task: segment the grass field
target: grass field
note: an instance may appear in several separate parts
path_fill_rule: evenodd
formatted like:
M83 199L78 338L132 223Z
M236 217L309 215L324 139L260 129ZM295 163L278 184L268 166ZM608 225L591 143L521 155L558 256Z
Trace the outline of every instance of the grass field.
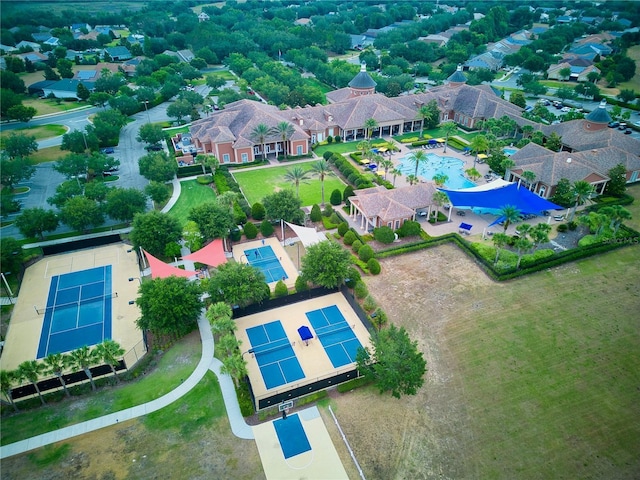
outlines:
M61 150L59 146L54 146L40 149L29 157L37 164L48 162L56 161L62 158L71 152Z
M1 444L3 445L46 432L84 421L156 399L173 389L191 374L200 359L201 347L199 333L196 331L181 340L162 356L156 368L136 381L111 388L102 389L96 394L86 394L80 397L72 397L71 401L65 400L54 403L49 403L44 407L2 417ZM34 422L34 415L38 420Z
M635 45L627 49L627 56L632 59L636 62L636 69L634 77L629 81L620 83L619 86L620 89L629 89L634 90L637 95L640 90L640 45Z
M179 221L183 226L186 222L189 214L192 208L198 205L215 200L216 196L214 190L209 186L198 184L196 180L181 181L181 189L180 196L178 200L168 213Z
M7 130L0 132L0 148L3 148L4 140L12 134L17 134L35 137L36 140L40 140L58 136L65 134L67 130L65 126L50 124L52 125L37 126L11 130Z
M281 189L290 189L295 192L295 186L285 180L284 176L291 166L282 166L250 170L234 171L233 175L240 186L249 204L252 205L257 202L261 202L264 197ZM299 186L301 202L303 206L307 206L321 203L321 183L319 179L310 173L307 181ZM332 191L337 188L342 192L346 186L337 176L329 176L324 179L325 202L328 202ZM313 161L298 164L309 171L312 167Z

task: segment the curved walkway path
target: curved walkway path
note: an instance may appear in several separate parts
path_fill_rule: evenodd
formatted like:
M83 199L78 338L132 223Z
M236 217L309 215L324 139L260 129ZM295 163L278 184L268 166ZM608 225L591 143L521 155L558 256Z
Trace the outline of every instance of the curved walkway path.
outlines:
M175 389L161 397L152 401L90 420L53 431L0 447L0 459L9 457L51 444L71 438L151 413L167 406L185 395L196 386L209 369L217 375L220 385L232 432L236 436L243 439L253 439L254 435L251 427L247 425L242 416L231 377L220 373L221 362L213 357L214 351L214 342L209 324L203 312L199 319L198 323L202 344L202 352L200 361L191 375Z

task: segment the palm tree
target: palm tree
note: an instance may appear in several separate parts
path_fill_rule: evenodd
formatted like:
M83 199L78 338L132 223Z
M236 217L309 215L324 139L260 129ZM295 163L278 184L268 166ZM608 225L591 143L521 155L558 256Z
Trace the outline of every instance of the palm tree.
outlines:
M315 162L312 166L311 172L315 175L320 179L321 183L321 197L322 201L321 206L323 209L325 205L325 200L324 183L325 177L333 174L329 164L326 159L322 159Z
M29 360L21 363L18 367L18 373L19 377L27 380L34 386L42 404L45 405L45 402L37 383L40 375L46 368L44 364L39 362L36 360Z
M219 205L227 208L231 210L238 199L238 193L229 190L217 196L215 200Z
M516 265L516 269L519 269L521 261L523 255L533 247L532 241L525 237L521 237L515 240L514 246L516 250L518 257L517 263Z
M13 387L17 381L18 377L17 373L14 371L0 370L0 389L7 399L12 406L15 412L18 412L19 410L13 399L12 394Z
M235 354L222 360L222 365L220 369L221 373L230 375L234 381L236 388L239 386L239 380L247 375L246 363L243 358L240 354Z
M537 224L530 229L528 233L533 243L533 249L537 248L538 245L549 242L549 236L548 236L552 229L551 225L543 222Z
M46 369L45 373L55 375L59 380L64 390L66 397L71 397L63 377L63 372L69 365L69 358L67 355L59 353L53 353L45 357L43 361L47 368Z
M402 176L403 173L402 172L399 168L394 168L391 173L392 173L393 177L393 186L395 187L396 178L399 176Z
M104 341L96 346L96 356L109 365L118 383L120 382L116 369L117 366L119 366L121 357L125 354L125 350L115 341L110 339Z
M364 140L357 143L356 148L357 150L362 152L362 158L366 159L370 161L373 155L371 143L369 140Z
M481 135L476 135L472 140L470 144L470 148L475 154L473 166L475 168L479 153L487 150L488 146L488 142L485 136Z
M507 245L509 240L509 236L503 233L497 233L492 236L492 241L496 249L496 256L494 261L494 265L496 265L499 259L500 249Z
M584 180L579 180L573 183L572 190L571 190L574 200L574 207L572 210L569 221L572 221L575 215L578 206L583 204L587 199L594 191L594 187L588 182Z
M448 195L444 192L437 190L433 195L432 199L438 208L434 213L435 215L435 221L437 221L438 215L438 209L442 207L444 205L449 202L449 200Z
M202 167L203 175L206 175L206 167L210 167L212 175L215 174L215 171L219 164L218 160L214 155L204 154L198 154L195 159L195 162L200 164Z
M432 178L435 184L439 187L443 186L448 180L449 178L446 174L442 173L436 173Z
M379 163L379 167L383 169L385 173L384 178L385 182L387 179L387 177L389 170L393 169L394 165L393 161L389 159L385 159L383 158Z
M411 162L415 162L415 168L413 176L416 178L418 177L418 173L419 165L424 162L428 160L426 153L422 150L414 150L409 154L407 159Z
M308 179L308 175L309 171L298 165L296 165L287 171L284 177L286 180L294 184L296 188L296 195L299 199L299 187L300 183Z
M295 131L294 127L291 123L286 121L281 121L272 129L272 133L280 138L282 142L285 160L287 159L288 148L288 142L291 137Z
M233 333L227 333L219 338L216 344L216 350L219 350L225 356L230 356L240 347L241 343L235 336Z
M446 153L447 151L448 142L449 136L457 130L457 125L452 121L447 121L441 125L441 127L445 134L445 143L443 151L443 153Z
M83 370L87 377L90 381L92 390L95 391L96 387L90 369L91 366L96 364L99 361L95 353L95 350L90 350L88 346L84 346L70 352L71 365L75 368Z
M528 171L524 171L522 174L522 178L523 178L527 181L529 188L529 190L532 190L534 184L532 183L534 182L536 178L536 174L534 172Z
M474 168L470 168L466 170L465 171L465 172L469 178L473 181L477 180L481 175L479 171L478 173L478 170Z
M363 127L365 131L365 138L370 141L374 128L378 127L378 123L374 118L370 118L366 120L365 121Z
M432 108L428 105L424 105L419 108L418 112L418 116L422 119L420 134L420 138L424 138L424 131L425 121L432 122L436 119L437 111Z
M517 207L510 205L504 205L500 210L500 215L503 219L504 224L503 226L505 234L510 224L514 223L521 220L521 211Z
M531 125L525 125L521 128L523 135L523 137L526 138L530 137L533 133L534 129Z
M605 207L600 210L600 213L605 214L611 221L610 226L613 230L614 237L616 235L620 226L624 220L628 220L632 218L631 212L620 205L613 205L611 206Z
M407 174L406 181L410 184L408 185L412 185L415 183L417 184L419 181L418 177L416 175L410 174L408 176Z
M251 137L255 142L260 144L262 149L262 159L265 160L266 156L266 147L265 145L267 136L271 135L271 130L268 125L264 124L265 123L260 123L253 129L251 133Z
M232 316L232 309L226 302L216 302L207 309L206 316L210 324L213 335L220 335L235 331L237 329L237 325Z

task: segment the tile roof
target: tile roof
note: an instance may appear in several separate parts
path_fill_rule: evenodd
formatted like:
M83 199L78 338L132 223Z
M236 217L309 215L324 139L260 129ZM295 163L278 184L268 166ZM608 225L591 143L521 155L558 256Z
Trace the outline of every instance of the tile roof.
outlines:
M390 190L380 186L361 190L356 190L354 196L350 198L351 202L358 207L365 216L370 219L379 218L383 224L396 219L411 217L415 214L416 209L423 208L433 204L433 195L437 191L434 183L430 182L415 184L417 185L402 187Z

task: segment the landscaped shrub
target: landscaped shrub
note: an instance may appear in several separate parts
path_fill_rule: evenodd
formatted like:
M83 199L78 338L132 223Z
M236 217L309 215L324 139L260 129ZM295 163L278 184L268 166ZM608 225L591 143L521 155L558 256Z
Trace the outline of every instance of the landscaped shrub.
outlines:
M375 310L377 308L377 304L374 298L370 295L368 295L364 300L362 305L364 310L367 312L371 312Z
M267 220L263 220L261 224L260 225L260 230L261 234L265 237L268 237L272 235L274 231L274 228L272 224Z
M347 222L341 222L338 226L338 230L337 228L338 233L341 237L345 235L349 229L349 226Z
M557 231L562 233L567 231L568 229L568 228L567 224L561 224L557 226Z
M334 211L329 218L329 220L332 224L337 225L338 225L343 222L342 221L335 211Z
M230 237L229 238L233 241L239 241L241 238L242 233L240 229L236 227L237 228L232 229L230 233Z
M330 217L334 212L333 206L330 204L325 204L325 207L323 211L322 215L326 217Z
M207 185L213 182L213 176L211 175L199 175L196 180L198 184L205 185Z
M358 254L359 250L363 247L363 245L361 241L356 239L353 243L351 247L352 247L352 251L356 254Z
M542 249L538 250L532 254L526 255L523 256L520 264L520 268L526 268L534 265L538 262L543 259L554 255L556 253L551 249Z
M166 244L165 249L165 255L172 258L180 256L181 252L181 247L178 243L174 242L171 242Z
M348 268L346 276L345 281L346 286L353 289L357 283L361 280L361 276L359 272L355 267L352 266L348 267Z
M408 237L415 236L419 235L422 230L419 222L413 221L405 221L401 227L397 231L399 237Z
M388 319L386 313L379 306L370 316L370 320L377 330L379 330L387 323Z
M356 297L356 298L361 299L365 298L368 294L368 289L365 283L360 280L358 281L357 281L354 287L354 293Z
M326 139L328 145L329 144L333 143L333 137L329 135Z
M354 195L354 189L351 185L347 185L344 190L343 193L343 200L345 203L348 202L348 198Z
M570 231L574 231L576 230L578 226L577 222L573 221L571 221L567 223L567 226Z
M238 225L242 225L247 222L247 216L238 203L234 203L233 210L234 218L234 222Z
M334 139L336 143L340 143L342 141L342 137L338 135L337 134L334 138Z
M298 276L296 279L295 284L295 288L296 292L301 292L309 290L309 288L308 283L304 280L302 276Z
M351 173L347 178L347 181L352 184L355 184L356 182L360 177L359 175L355 173Z
M266 215L266 209L261 203L257 202L251 207L251 217L256 220L260 221L264 219Z
M342 202L342 195L339 189L334 189L331 194L330 199L330 203L335 206L341 204Z
M249 222L244 225L244 235L245 235L247 239L254 239L257 237L258 233L258 228L251 222Z
M395 235L393 231L390 227L386 226L374 228L373 232L375 240L385 244L391 244L395 239Z
M276 284L274 291L274 295L276 298L286 296L288 295L288 289L285 283L281 280L279 280Z
M323 158L328 161L332 158L333 154L333 152L329 151L325 151L323 155Z
M355 234L350 230L348 231L347 231L343 238L343 240L345 245L351 246L356 239Z
M317 222L321 220L322 218L322 213L320 208L318 204L314 204L311 209L310 216L310 220L313 222Z
M373 258L372 258L368 260L367 265L368 269L371 274L376 275L380 273L381 269L381 267L377 259Z
M372 247L368 245L363 245L358 251L358 255L360 260L364 262L368 262L370 259L374 258L374 252Z

